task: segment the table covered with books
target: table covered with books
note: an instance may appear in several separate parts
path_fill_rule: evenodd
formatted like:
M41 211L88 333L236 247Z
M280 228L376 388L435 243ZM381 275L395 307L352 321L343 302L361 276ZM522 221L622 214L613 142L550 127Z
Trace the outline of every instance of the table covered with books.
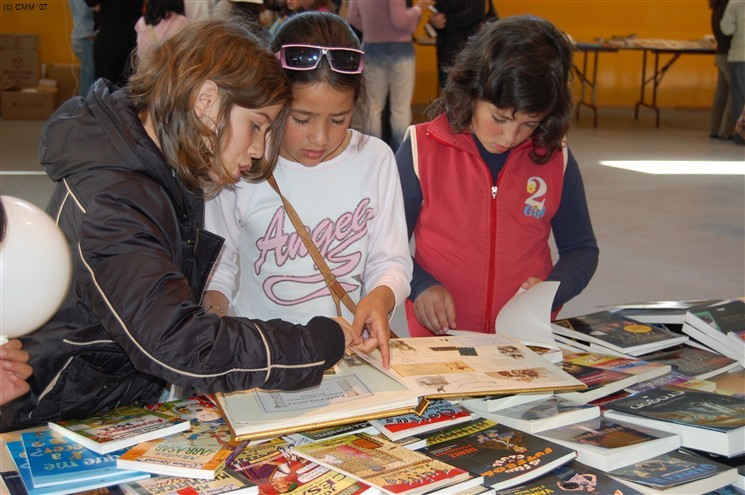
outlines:
M552 352L550 343L525 343L506 333L490 335L461 332L454 336L392 340L391 370L383 374L379 356L354 354L343 360L318 388L294 392L252 391L185 398L144 407L130 407L2 435L2 493L76 493L97 488L97 493L168 494L247 493L361 494L486 493L520 494L585 492L603 494L670 493L744 493L745 485L745 373L740 359L719 355L682 328L631 319L628 307L548 323L560 352ZM680 327L713 327L722 335L742 336L745 325L745 302L739 299L686 309L680 316ZM733 336L730 353L740 351Z

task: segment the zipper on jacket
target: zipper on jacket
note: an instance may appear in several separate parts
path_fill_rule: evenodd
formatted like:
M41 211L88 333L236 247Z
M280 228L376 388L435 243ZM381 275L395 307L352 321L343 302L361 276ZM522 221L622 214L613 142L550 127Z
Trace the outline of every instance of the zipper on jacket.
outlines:
M498 191L498 187L495 185L496 186L492 186L491 191L492 199L496 199L497 191Z
M489 235L489 259L488 270L486 302L483 320L485 325L484 332L489 334L494 328L493 323L490 322L491 306L493 298L495 282L495 255L496 231L497 203L496 205L497 185L491 188L492 199L490 220Z

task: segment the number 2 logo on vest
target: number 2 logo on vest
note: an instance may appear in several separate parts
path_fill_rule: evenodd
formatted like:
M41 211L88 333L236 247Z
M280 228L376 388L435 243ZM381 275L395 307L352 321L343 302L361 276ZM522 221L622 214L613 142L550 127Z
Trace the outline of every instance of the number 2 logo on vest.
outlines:
M526 187L526 191L531 194L525 201L525 205L523 212L525 216L532 217L539 219L545 215L545 199L544 197L548 188L545 181L540 177L533 176L528 179Z

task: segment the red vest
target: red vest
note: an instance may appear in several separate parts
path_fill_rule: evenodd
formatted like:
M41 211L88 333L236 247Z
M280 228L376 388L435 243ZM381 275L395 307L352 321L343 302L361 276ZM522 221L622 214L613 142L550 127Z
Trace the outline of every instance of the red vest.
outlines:
M415 260L447 288L454 300L458 329L494 334L496 315L527 277L534 276L545 280L553 266L549 244L551 221L560 204L565 164L563 153L557 153L545 164L537 165L528 157L533 145L529 140L514 148L499 175L495 192L489 169L481 158L473 136L467 131L454 135L444 114L432 121L414 126L411 131L414 166L420 181L423 199L415 231ZM412 336L432 336L416 319L411 301L407 299L406 308L409 329Z

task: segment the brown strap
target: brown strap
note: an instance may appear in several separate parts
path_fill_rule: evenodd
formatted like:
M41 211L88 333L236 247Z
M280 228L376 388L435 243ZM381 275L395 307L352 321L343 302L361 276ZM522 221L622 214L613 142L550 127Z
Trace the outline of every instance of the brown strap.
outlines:
M267 178L267 181L280 197L282 201L288 216L293 224L297 233L299 234L316 265L324 277L336 306L338 316L341 316L340 301L354 316L356 309L356 305L338 281L329 268L324 259L311 239L303 223L294 208L289 202L281 193L273 175Z

